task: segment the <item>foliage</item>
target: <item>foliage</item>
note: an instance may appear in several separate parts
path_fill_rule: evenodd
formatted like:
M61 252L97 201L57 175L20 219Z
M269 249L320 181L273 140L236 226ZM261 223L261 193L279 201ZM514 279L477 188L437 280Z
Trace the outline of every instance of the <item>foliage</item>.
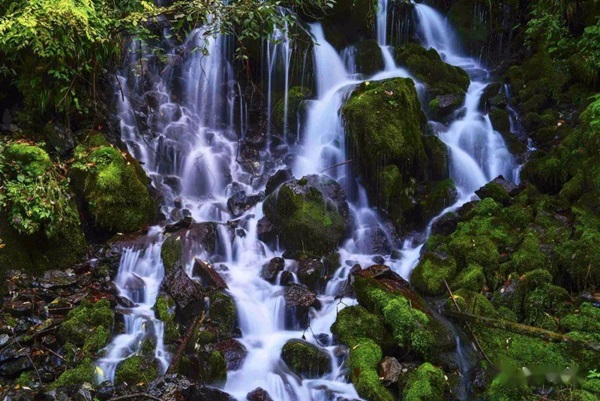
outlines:
M79 217L72 203L71 196L68 190L68 180L61 176L53 164L47 153L39 147L22 142L6 143L0 143L0 205L7 213L11 226L21 234L26 235L42 232L49 238L54 238L64 229L65 225L79 225Z
M265 1L245 0L230 2L177 1L166 7L155 6L152 2L143 0L130 0L115 2L99 0L12 0L0 5L0 74L11 76L23 97L27 109L33 113L38 111L68 115L75 112L87 115L96 109L98 80L105 74L108 65L117 65L130 36L136 36L145 41L155 40L154 32L161 32L160 28L171 27L173 35L180 39L186 36L190 29L202 26L206 38L220 34L234 34L237 43L242 43L245 39L274 38L275 31L288 32L297 22L296 14L282 11L284 7L299 9L306 7L329 8L334 4L330 0L290 1L270 0ZM245 49L241 46L236 50L242 54Z

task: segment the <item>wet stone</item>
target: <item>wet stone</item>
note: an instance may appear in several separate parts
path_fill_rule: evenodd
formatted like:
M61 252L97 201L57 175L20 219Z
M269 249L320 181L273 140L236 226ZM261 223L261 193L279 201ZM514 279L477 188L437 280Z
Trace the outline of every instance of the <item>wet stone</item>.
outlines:
M109 381L104 381L106 382L101 383L97 389L96 388L95 397L100 401L106 401L113 397L114 391L115 393L115 388L113 384Z
M218 389L205 386L198 386L193 389L188 399L191 400L200 400L223 401L236 401L236 399L229 394Z
M274 283L279 273L282 272L285 267L285 260L280 257L276 257L271 259L268 263L264 265L261 271L261 277L267 281Z
M40 286L47 289L59 287L64 287L72 285L77 283L78 278L75 274L70 274L64 271L54 270L44 272L44 277L39 280Z
M249 401L273 401L273 400L266 390L263 389L259 387L254 390L248 393L246 399Z
M227 206L229 210L233 217L239 217L247 211L253 207L259 202L263 200L265 196L264 191L257 195L247 195L245 191L239 191L227 200Z
M398 382L398 378L402 373L402 366L395 357L386 357L380 362L379 371L379 375L382 379L384 385L388 386Z
M227 366L227 370L231 371L239 369L242 365L247 353L245 346L238 341L234 339L230 339L216 344L215 348L222 354L225 359Z
M173 233L185 228L190 228L192 224L194 222L193 218L187 216L175 223L171 224L165 226L164 231L167 233Z
M194 263L192 276L199 277L204 286L212 287L218 289L227 289L228 287L223 279L215 269L213 269L211 265L197 258L196 258Z

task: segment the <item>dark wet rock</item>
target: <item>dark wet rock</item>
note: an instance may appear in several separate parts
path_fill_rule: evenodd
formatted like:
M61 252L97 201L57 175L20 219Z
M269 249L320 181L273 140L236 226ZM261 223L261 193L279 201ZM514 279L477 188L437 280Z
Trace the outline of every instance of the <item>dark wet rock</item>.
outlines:
M270 242L274 241L277 237L277 232L275 231L275 227L273 227L273 223L265 216L260 219L256 227L256 232L261 240L266 242Z
M199 277L201 281L204 286L211 287L217 289L228 289L227 285L223 279L215 269L208 263L196 258L194 264L192 273L194 277Z
M261 271L261 277L267 281L274 283L276 280L278 275L285 267L285 260L280 257L276 257L271 259L268 263L264 265Z
M396 273L389 267L385 265L374 265L356 272L353 266L352 272L353 270L352 276L355 276L363 278L371 278L377 280L382 287L391 292L398 292L403 294L412 293L410 283Z
M481 97L480 102L478 106L480 111L484 112L489 111L490 108L494 107L503 109L506 108L508 101L501 82L493 82L486 86Z
M309 313L311 307L317 309L321 309L321 302L317 299L316 295L305 286L301 284L292 283L284 291L284 296L286 303L286 327L293 328L307 328L310 322Z
M21 347L16 344L9 345L0 351L0 375L4 376L13 377L21 372L32 368L33 366L30 359L27 357L32 350L28 347Z
M178 309L178 314L189 307L195 307L198 313L203 302L204 294L200 285L194 281L180 268L178 268L168 273L163 280L161 287L164 291L174 299Z
M388 254L391 252L392 248L391 244L385 231L379 227L371 226L361 230L359 234L354 234L355 245L362 253L369 254Z
M190 395L189 400L199 400L222 401L238 401L234 397L229 394L218 389L206 386L198 386L193 389Z
M288 286L293 284L295 282L295 278L293 273L289 271L282 271L280 275L280 285L284 286Z
M268 392L260 387L259 387L247 394L246 399L246 400L251 401L274 401L271 397Z
M368 40L364 40L356 45L355 44L356 52L356 68L359 73L367 75L372 75L384 69L385 65L379 44L373 38Z
M164 229L165 233L173 233L185 228L190 228L192 224L194 221L192 217L185 217L182 219L175 223L166 225Z
M150 108L154 109L158 109L159 108L161 104L168 102L168 96L164 93L163 93L156 91L148 91L150 92L146 92L144 97L146 102Z
M300 281L304 284L311 288L313 288L318 282L322 272L323 267L323 263L319 259L311 258L302 258L298 263L297 275Z
M292 284L286 289L284 294L287 305L295 307L314 307L318 309L321 307L321 304L314 293L310 291L307 287L301 284Z
M95 397L100 401L106 401L113 397L113 396L115 392L115 387L111 382L107 380L99 385L95 392Z
M450 212L443 215L434 221L431 228L431 235L442 235L446 236L452 234L456 229L461 216L454 212Z
M402 366L395 357L386 357L380 362L379 371L379 375L382 380L384 385L388 386L398 382L398 378L402 373Z
M173 202L174 202L174 206L179 209L183 208L183 202L181 197L176 197L178 198L175 198Z
M41 287L48 289L60 287L64 287L72 285L77 283L78 277L74 274L69 274L68 272L56 270L51 270L45 272L43 277L39 281Z
M245 191L239 191L227 200L227 206L229 210L233 217L239 217L258 203L264 199L264 192L257 195L247 195Z
M378 255L379 256L374 256L372 259L374 263L381 265L385 263L385 259L382 256Z
M321 377L331 369L331 357L326 351L306 341L298 339L292 339L287 342L282 349L281 357L288 367L298 375L305 378L314 378Z
M91 389L87 388L83 386L80 386L77 391L74 397L74 401L93 401L94 399Z
M17 317L24 316L28 316L32 314L34 310L34 305L31 301L27 300L22 300L16 299L18 300L6 301L2 307L3 311L8 313L13 316Z
M163 177L163 184L169 187L173 190L174 193L181 193L181 192L183 188L180 178L176 176L170 175L168 176Z
M239 369L242 365L247 354L245 346L238 341L234 339L230 339L216 344L215 348L222 354L225 359L227 366L227 370L231 371Z
M279 186L288 181L292 179L293 177L292 173L290 169L281 169L272 175L267 182L265 190L265 195L267 196L274 192Z
M187 377L177 374L168 374L157 379L150 383L146 391L150 395L158 398L164 401L179 401L192 400L191 396L194 390L194 386Z
M448 94L436 96L432 102L430 102L430 110L434 119L442 121L448 117L460 107L463 105L465 98L465 94Z

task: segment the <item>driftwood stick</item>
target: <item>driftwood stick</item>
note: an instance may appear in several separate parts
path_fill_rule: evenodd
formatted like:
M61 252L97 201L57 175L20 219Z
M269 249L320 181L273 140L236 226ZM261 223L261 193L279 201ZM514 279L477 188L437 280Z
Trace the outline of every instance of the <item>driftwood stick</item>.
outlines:
M500 329L527 336L536 337L551 342L560 342L569 343L593 351L600 352L600 343L583 341L574 338L567 335L532 326L530 326L502 319L496 319L472 314L464 312L450 311L444 311L443 314L449 317L467 322L482 324L489 327Z
M340 163L327 167L319 172L322 173L328 170L342 166L346 164L348 164L352 162L352 159L351 159Z
M196 328L201 325L205 318L205 314L203 311L202 314L196 317L195 319L188 329L181 343L178 348L176 353L167 370L166 374L171 374L177 366L193 333Z

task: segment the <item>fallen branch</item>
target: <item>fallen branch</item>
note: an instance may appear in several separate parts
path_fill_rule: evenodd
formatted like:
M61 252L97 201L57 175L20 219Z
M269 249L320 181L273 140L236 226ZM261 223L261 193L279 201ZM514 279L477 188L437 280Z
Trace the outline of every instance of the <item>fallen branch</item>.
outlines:
M473 330L468 322L466 322L466 324L467 328L473 339L476 345L476 346L481 353L490 364L492 364L492 362L485 352ZM444 283L449 294L458 312L461 312L460 306L458 304L454 296L452 291L444 277L443 279Z
M205 318L205 313L203 312L199 317L198 315L188 329L177 351L166 372L166 374L171 374L177 366L182 356L187 345L191 338L194 331L198 326L202 324Z
M345 161L328 167L320 171L320 173L322 173L328 170L342 166L348 164L352 162L352 159Z
M523 335L540 338L546 341L567 343L575 345L585 349L600 352L600 343L583 341L572 337L568 335L554 332L544 329L513 322L508 320L491 318L472 314L464 312L450 311L444 311L443 314L449 317L469 322L481 324L490 327L504 330Z
M115 401L128 399L137 398L145 398L157 401L163 401L162 399L151 395L146 393L136 393L134 394L126 395L115 397L108 400L111 401Z

